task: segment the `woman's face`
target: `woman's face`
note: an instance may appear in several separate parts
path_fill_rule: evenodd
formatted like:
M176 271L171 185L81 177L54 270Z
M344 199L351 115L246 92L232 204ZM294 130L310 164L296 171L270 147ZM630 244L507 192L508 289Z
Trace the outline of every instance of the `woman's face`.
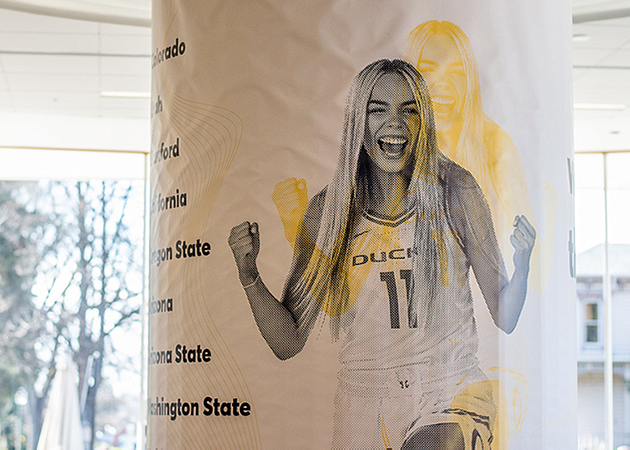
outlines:
M467 88L466 74L463 62L455 42L450 36L443 34L434 34L426 41L417 64L417 70L421 73L428 85L432 101L437 131L447 132L455 125L462 122L462 111Z
M397 73L387 73L379 78L372 91L367 107L367 114L364 144L365 149L374 167L386 172L400 172L413 162L414 152L417 145L420 126L420 116L417 108L412 89L403 76Z

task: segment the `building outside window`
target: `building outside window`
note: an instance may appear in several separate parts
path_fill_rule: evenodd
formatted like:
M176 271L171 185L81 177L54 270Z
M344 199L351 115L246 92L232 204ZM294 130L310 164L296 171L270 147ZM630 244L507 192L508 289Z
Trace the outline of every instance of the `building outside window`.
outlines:
M603 449L605 431L604 350L605 326L604 278L605 264L605 214L608 213L608 268L611 279L612 348L613 356L613 416L614 450L630 444L630 325L630 243L627 231L630 221L627 205L630 204L630 187L623 174L630 170L630 153L608 154L576 154L576 197L577 299L578 413L579 450L596 450ZM608 207L606 212L604 190L604 157L608 169L607 184Z

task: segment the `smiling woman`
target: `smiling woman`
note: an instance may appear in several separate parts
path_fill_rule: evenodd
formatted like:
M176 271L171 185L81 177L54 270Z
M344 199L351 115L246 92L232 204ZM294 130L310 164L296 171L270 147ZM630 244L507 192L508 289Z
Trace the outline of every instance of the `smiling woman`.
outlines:
M426 80L431 96L435 116L438 144L441 151L458 164L470 171L480 186L490 206L504 258L509 261L510 246L508 240L515 216L525 214L536 227L524 169L519 153L510 135L489 117L483 110L478 68L472 45L468 37L460 27L451 22L431 20L418 25L409 34L407 40L407 60L414 65ZM551 268L551 260L557 204L557 192L550 181L545 180L543 201L544 225L541 239L534 249L531 282L534 289L540 293L544 291Z
M476 354L479 345L470 286L471 267L496 326L509 334L515 327L525 300L530 257L536 233L524 216L518 217L513 235L515 270L511 280L506 274L483 193L471 175L437 150L430 99L425 81L410 64L397 60L379 60L367 66L355 78L348 98L339 162L331 183L311 200L299 228L292 265L279 303L262 281L256 262L260 247L259 229L256 223L244 222L232 229L229 240L241 281L260 332L278 359L288 359L301 352L317 321L329 320L333 338L343 337L339 353L341 367L335 404L333 448L436 448L464 448L464 442L488 446L493 439L496 410L494 385L481 372ZM398 289L398 280L404 283L405 290Z
M367 108L367 117L365 131L364 147L368 157L369 180L367 184L368 192L368 210L384 216L396 217L404 212L403 195L407 188L412 170L420 127L420 114L416 99L411 88L405 78L396 73L388 73L380 78L374 86Z
M455 41L445 34L435 34L428 38L422 50L422 55L417 63L417 68L426 80L430 88L438 132L447 131L454 127L460 131L463 124L463 107L467 91L467 83L464 63L458 51Z

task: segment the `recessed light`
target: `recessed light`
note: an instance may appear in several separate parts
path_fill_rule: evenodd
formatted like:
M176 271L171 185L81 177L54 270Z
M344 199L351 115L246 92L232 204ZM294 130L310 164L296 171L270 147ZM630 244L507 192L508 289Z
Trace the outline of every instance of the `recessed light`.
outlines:
M586 34L575 34L572 36L573 42L577 42L580 43L589 41L591 39L590 35Z
M620 134L620 131L618 130L614 130L609 133L615 135Z
M128 91L103 91L99 94L103 97L118 98L150 98L150 92Z
M592 103L574 103L574 109L579 110L605 110L620 111L626 109L626 104L614 104Z

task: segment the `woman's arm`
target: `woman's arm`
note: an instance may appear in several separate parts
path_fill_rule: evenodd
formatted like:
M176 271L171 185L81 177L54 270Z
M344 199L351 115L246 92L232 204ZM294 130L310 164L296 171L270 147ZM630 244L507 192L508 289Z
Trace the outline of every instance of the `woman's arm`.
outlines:
M260 237L257 223L243 222L232 229L228 241L233 253L238 270L240 281L244 288L253 314L258 327L263 337L273 352L279 359L284 360L291 358L301 351L305 344L308 337L308 331L300 330L291 311L271 294L260 277L256 262L260 246Z
M510 238L510 242L514 248L514 273L509 281L502 275L489 268L489 262L485 259L483 254L493 250L472 251L469 256L474 273L492 317L496 325L505 332L509 334L515 329L525 301L527 290L527 281L530 268L530 260L533 247L535 242L536 232L525 216L516 216L514 223L514 231ZM485 245L492 245L491 239L487 238Z
M531 286L540 294L545 290L551 269L554 240L554 234L557 206L557 193L551 181L545 179L542 205L543 205L542 227L537 226L535 222L524 169L516 147L510 136L495 123L487 119L484 136L486 147L490 153L489 160L491 181L508 220L519 215L525 215L534 228L541 230L540 239L536 242L532 252L529 280Z
M535 230L526 217L521 215L515 218L513 234L510 239L514 249L514 273L510 279L507 275L504 262L497 241L489 207L481 189L469 172L456 165L451 165L446 171L445 179L447 192L447 207L449 220L460 238L465 252L470 263L490 313L496 325L507 333L511 333L516 326L526 297L531 255L536 236Z

